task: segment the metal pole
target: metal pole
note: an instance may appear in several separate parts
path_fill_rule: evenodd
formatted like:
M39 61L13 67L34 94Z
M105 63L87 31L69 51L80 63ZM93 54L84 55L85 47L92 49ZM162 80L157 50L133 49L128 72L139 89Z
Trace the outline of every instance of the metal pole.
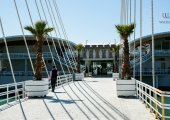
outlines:
M86 44L87 46L87 41L89 40L86 40Z
M154 20L153 11L154 13L153 8L153 0L151 0L151 17L152 25L151 23L152 27L151 25L152 29L152 75L153 83L153 87L155 87L155 65L154 52L154 23L153 18Z
M18 90L16 81L13 68L10 56L8 48L7 42L4 31L2 21L0 17L0 26L4 41L6 50L9 63L12 75L13 81L14 81L15 89L15 93L18 93L14 95L16 96L17 95L19 102L20 107L23 115L24 120L28 120L27 119L24 112L23 107L21 103L20 96L19 95L19 91Z
M134 32L134 58L133 71L133 78L135 79L136 70L135 72L136 68L134 67L136 67L135 63L136 65L136 48L135 50L136 46L135 41L136 35L135 37L136 33L136 0L134 0L134 25L135 23Z
M123 1L124 0L121 0L121 7L120 20L120 24L123 24L123 3L122 5Z
M127 19L126 17L127 23L128 26L129 22L128 20L129 16L129 0L126 0L126 11L127 17L126 15Z
M142 81L142 0L140 0L140 81Z
M130 1L130 24L131 22L131 0Z

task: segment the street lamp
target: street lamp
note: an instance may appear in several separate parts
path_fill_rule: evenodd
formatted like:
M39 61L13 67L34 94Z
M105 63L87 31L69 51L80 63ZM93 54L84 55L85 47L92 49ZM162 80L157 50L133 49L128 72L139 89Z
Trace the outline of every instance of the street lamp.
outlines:
M86 40L86 44L87 46L87 41L89 40Z

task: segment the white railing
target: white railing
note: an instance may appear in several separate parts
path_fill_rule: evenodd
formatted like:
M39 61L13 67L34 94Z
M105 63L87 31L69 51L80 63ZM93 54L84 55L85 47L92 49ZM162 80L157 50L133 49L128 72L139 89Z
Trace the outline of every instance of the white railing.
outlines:
M73 75L71 74L67 74L65 75L61 75L57 77L57 81L56 86L59 86L73 81Z
M33 71L25 71L27 72L23 71L14 71L14 75L17 76L34 76ZM12 75L11 71L2 71L4 72L0 72L0 76L12 76ZM47 77L47 75L46 71L42 71L42 73L43 77ZM61 75L64 73L62 71L58 71L58 74ZM85 70L85 66L81 66L81 69L84 70ZM49 75L51 71L48 71Z
M6 104L10 104L8 103L15 101L15 103L18 99L15 87L15 85L13 82L12 84L8 84L0 85L0 106ZM17 83L17 84L19 95L19 97L23 99L26 97L25 90L25 86L24 82L21 82Z
M13 83L9 84L6 84L0 85L0 106L5 105L6 105L12 102L16 102L18 99L15 87L15 84ZM58 86L66 84L73 81L73 75L71 74L67 74L65 75L61 75L57 77L56 87L57 86ZM27 97L26 95L25 86L25 82L18 82L17 84L19 95L21 99L25 99Z
M151 58L152 55L150 51L148 54L143 54L142 57L142 61L143 63L147 61L147 60ZM135 57L135 64L138 65L140 64L140 58L139 55L136 59ZM132 67L133 67L134 61L134 60L133 58L130 62L131 66Z
M142 82L136 80L136 87L137 93L137 97L143 101L146 105L146 107L150 108L151 109L149 110L155 114L155 118L159 118L163 120L169 120L170 118L170 92L165 92L155 88Z
M162 55L160 56L164 55L168 55L169 57L170 53L170 50L155 50L155 55Z
M170 69L155 69L155 74L158 75L165 75L170 74ZM152 73L152 69L147 69L142 71L142 75L146 75L145 76L149 75L149 77ZM140 75L140 71L138 70L134 72L136 72L136 75Z
M163 55L167 56L170 56L170 50L155 50L154 54L155 52L155 56L165 56ZM152 51L150 51L150 52L146 54L142 54L142 62L146 62L147 60L151 58L152 54ZM140 59L138 54L135 61L136 63L134 64L139 65ZM131 65L133 65L134 59L130 61Z
M12 58L16 58L14 59L19 58L24 58L28 57L28 54L26 53L10 53L10 57ZM51 54L48 52L43 52L43 57L51 57ZM7 54L5 53L0 53L0 58L7 58ZM30 53L31 57L34 58L36 57L36 54L34 53Z
M33 76L33 74L34 76L33 71L25 71L27 72L23 71L14 71L15 76ZM12 72L10 71L4 71L0 73L0 76L12 76ZM47 76L47 75L46 71L43 71L42 74L43 76ZM50 74L50 71L49 72Z
M28 54L26 53L10 53L10 57L11 59L15 59L28 58ZM49 52L43 52L43 57L46 58L51 58L51 53ZM58 55L54 53L53 55L56 59L57 61L58 59L58 57L60 57L59 58L61 61L62 62L66 63L65 62L65 61L63 57L59 56L58 56L56 56ZM6 53L0 53L0 59L7 59L8 58ZM71 65L73 65L76 63L74 61L70 59L66 59L66 62L69 63L70 61ZM36 54L35 53L31 53L30 52L31 58L36 58Z

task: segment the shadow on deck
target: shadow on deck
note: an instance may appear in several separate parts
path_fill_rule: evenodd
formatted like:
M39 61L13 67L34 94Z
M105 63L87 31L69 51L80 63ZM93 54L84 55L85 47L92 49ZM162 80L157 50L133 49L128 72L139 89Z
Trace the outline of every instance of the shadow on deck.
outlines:
M56 120L54 119L64 120L62 119L71 120L93 120L91 119L98 120L137 120L135 119L142 120L154 120L154 117L148 112L143 104L139 100L134 97L130 98L120 98L116 97L115 82L112 78L85 78L85 81L77 81L61 87L56 88L54 93L50 92L45 98L32 98L22 103L23 109L27 119L35 120L36 119L51 119ZM20 109L19 105L14 105L14 106L0 112L1 120L12 119L22 119L22 113Z

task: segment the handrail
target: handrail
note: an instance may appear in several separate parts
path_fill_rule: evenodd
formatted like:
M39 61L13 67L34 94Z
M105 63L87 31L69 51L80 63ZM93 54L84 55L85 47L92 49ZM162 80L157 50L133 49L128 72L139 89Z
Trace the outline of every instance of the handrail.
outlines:
M66 62L70 64L71 64L74 69L76 69L76 67L77 63L71 59L69 58L65 60L67 61L65 61L63 57L59 56L56 55L58 54L53 54L53 55L55 59L55 60L59 61L60 58L61 63L66 65ZM13 59L22 58L28 58L28 54L26 53L10 53L10 57ZM46 58L48 57L49 59L51 57L51 53L49 52L43 52L43 57ZM7 54L5 53L0 53L0 59L7 59ZM36 54L34 53L30 53L30 54L32 58L36 58ZM86 66L82 66L81 64L81 69L84 69L85 67Z
M155 118L161 118L162 120L169 119L170 119L170 115L167 114L167 111L170 111L170 103L167 103L168 99L170 102L170 92L164 91L162 91L149 85L137 80L136 81L136 85L137 97L141 100L146 104L146 107L149 107L151 112L154 112L155 114Z
M160 56L164 55L168 55L169 57L170 53L170 50L155 50L154 55L155 53L155 57L156 56L162 55ZM151 58L152 54L151 52L153 51L148 52L150 53L144 54L142 56L142 62L146 62L147 60ZM140 61L139 55L135 60L136 65L138 65ZM133 58L130 62L132 65L134 60L134 59Z
M25 71L27 72L23 71L14 71L15 76L26 76L24 75L29 76L33 76L33 71ZM3 76L11 76L12 75L11 71L2 71L4 72L0 72L0 75ZM43 71L42 74L44 76L46 76L46 71Z
M10 53L10 57L13 59L14 57L14 59L19 58L28 58L28 54L26 53ZM51 53L49 52L43 52L43 57L45 58L49 57L47 58L51 57ZM7 54L5 53L0 53L0 58L3 59L1 58L5 59L4 58L6 59L7 58ZM59 57L60 60L64 61L63 57L59 56L57 57L56 53L55 55L54 53L53 55L57 60L58 58ZM36 54L34 53L30 53L30 54L32 58L36 58ZM70 59L69 59L65 62L71 62L69 63L74 64L74 61L70 61Z
M162 54L160 55L165 54L170 54L170 50L155 50L155 55L157 55Z
M17 99L17 94L15 88L15 83L10 83L12 84L6 84L0 85L0 106L3 105L7 105L11 103L12 102L17 102L18 98ZM73 75L71 74L67 74L65 75L61 75L57 77L57 79L56 86L60 86L65 84L69 84L68 83L73 81ZM20 98L24 99L27 98L25 88L25 82L19 82L17 83L18 89L18 90Z
M155 72L156 75L159 75L170 74L170 69L156 69ZM151 75L152 73L152 69L144 69L142 72L141 70L142 74L143 75ZM138 75L140 74L140 71L139 70L135 71L137 76Z
M16 101L14 102L18 101L17 94L17 92L15 88L15 83L11 83L13 84L6 84L0 85L0 91L1 89L0 94L0 106L2 105L9 104L11 102ZM17 84L19 95L20 98L24 99L26 98L25 89L25 83L23 82L18 82Z
M57 81L56 86L64 85L65 84L73 81L73 75L71 74L67 74L65 75L61 75L57 77Z
M147 60L151 58L152 55L150 51L148 54L143 54L142 57L142 62L146 62ZM135 59L135 64L138 65L140 61L140 58L138 57L136 58ZM133 58L130 62L132 67L133 62L134 64L134 59Z

